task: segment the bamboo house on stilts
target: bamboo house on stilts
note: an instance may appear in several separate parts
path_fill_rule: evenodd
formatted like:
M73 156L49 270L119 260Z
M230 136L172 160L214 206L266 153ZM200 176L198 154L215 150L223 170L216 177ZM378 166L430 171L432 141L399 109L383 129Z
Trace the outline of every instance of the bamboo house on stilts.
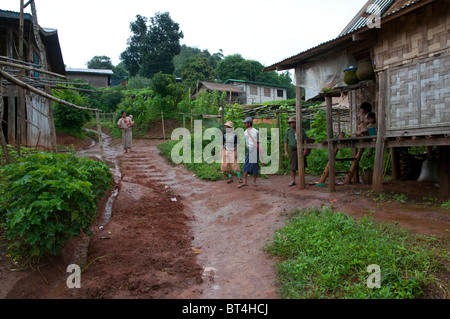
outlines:
M65 67L59 42L57 30L41 28L37 20L36 6L33 0L26 2L20 0L21 8L20 13L0 10L0 100L1 128L0 141L4 152L6 148L6 144L15 145L20 155L20 146L32 147L41 150L56 151L56 136L53 118L53 102L69 107L89 111L95 111L98 129L100 150L103 158L102 136L99 121L99 110L78 106L52 96L52 89L66 90L70 89L83 90L79 88L71 87L69 81L65 75ZM30 4L32 14L24 13L24 9ZM84 85L77 82L77 86Z
M265 68L265 71L295 69L297 89L297 130L300 135L302 124L301 87L306 90L306 99L321 98L325 100L327 108L327 140L314 144L304 144L298 140L300 187L305 188L305 168L303 164L303 148L321 148L328 149L329 164L323 177L328 178L329 191L335 191L335 160L350 160L352 164L346 183L357 182L358 162L365 148L375 148L372 190L377 193L382 191L386 149L391 153L393 180L399 177L399 165L397 148L421 146L435 149L439 160L440 174L439 189L443 196L450 196L450 8L447 0L370 0L337 38ZM356 132L359 114L359 105L363 102L371 103L377 119L376 136L342 138L333 125L332 108L333 97L348 97L352 132ZM336 151L340 148L352 148L352 159L336 159ZM351 73L351 67L358 67L357 79Z

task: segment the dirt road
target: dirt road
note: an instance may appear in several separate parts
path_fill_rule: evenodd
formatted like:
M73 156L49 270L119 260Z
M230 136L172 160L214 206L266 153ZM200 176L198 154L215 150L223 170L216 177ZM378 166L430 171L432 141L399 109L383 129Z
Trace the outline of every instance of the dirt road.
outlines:
M338 187L338 193L330 194L326 189L309 186L304 191L287 187L290 178L283 176L272 176L259 182L258 187L237 188L237 183L201 181L182 166L172 166L158 154L156 141L142 140L137 142L132 153L123 154L119 147L108 146L105 156L110 159L118 175L119 191L113 206L111 219L104 225L100 218L86 253L86 267L82 275L82 289L68 290L65 284L67 274L63 271L71 258L66 257L58 260L51 266L42 267L39 272L31 271L19 274L23 278L15 283L9 281L9 289L4 288L6 297L48 298L234 298L278 298L274 261L263 251L265 244L271 241L275 230L282 227L288 213L294 209L325 205L354 216L360 216L372 212L376 220L398 221L400 225L424 234L437 234L449 236L450 222L449 212L442 209L420 209L411 204L387 203L376 203L364 195L368 187L359 185ZM434 194L433 185L422 184L419 195ZM404 183L401 189L417 193L417 183L412 184ZM399 189L395 183L387 185L387 189ZM67 255L74 254L75 249L67 249ZM307 183L313 182L318 178L308 177Z

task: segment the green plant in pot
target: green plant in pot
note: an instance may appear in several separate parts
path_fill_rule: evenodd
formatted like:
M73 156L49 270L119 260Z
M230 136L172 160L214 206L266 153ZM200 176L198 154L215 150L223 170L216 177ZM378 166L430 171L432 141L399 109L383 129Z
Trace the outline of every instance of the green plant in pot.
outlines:
M344 82L348 85L353 85L358 83L359 81L359 80L356 74L358 69L359 68L352 67L350 67L344 70L345 75L344 76Z

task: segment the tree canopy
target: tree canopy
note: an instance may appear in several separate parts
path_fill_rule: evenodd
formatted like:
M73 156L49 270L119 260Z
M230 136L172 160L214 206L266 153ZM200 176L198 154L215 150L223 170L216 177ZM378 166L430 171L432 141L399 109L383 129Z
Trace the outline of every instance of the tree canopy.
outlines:
M189 87L194 88L198 81L215 81L215 71L209 64L208 59L203 57L198 56L188 59L187 63L184 65L181 73L181 77L184 84Z
M95 56L89 61L86 64L89 70L90 69L106 69L113 70L114 68L110 57L102 55L103 56Z
M175 69L173 60L175 56L179 54L181 50L180 41L184 36L178 24L172 20L168 12L163 13L157 12L155 16L148 19L140 15L136 15L136 20L130 23L130 29L133 35L128 40L128 46L120 57L123 62L125 67L132 76L140 75L151 79L155 73L162 72L168 74L174 73Z

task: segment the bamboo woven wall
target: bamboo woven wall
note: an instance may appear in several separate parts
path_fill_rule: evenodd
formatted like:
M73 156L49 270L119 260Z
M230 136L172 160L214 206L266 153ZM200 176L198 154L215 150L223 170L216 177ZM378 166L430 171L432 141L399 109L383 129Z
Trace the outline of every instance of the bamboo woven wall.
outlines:
M412 62L416 59L427 57L434 53L448 51L450 44L450 10L448 1L439 1L435 3L427 6L382 26L378 33L378 41L374 48L374 55L377 69L382 69L397 64L403 64Z
M387 120L387 134L392 136L440 133L450 133L450 78L449 74L450 62L450 9L447 1L438 1L392 22L382 26L378 33L378 41L374 48L374 56L377 70L387 70L388 74L387 93L387 106L386 110Z

